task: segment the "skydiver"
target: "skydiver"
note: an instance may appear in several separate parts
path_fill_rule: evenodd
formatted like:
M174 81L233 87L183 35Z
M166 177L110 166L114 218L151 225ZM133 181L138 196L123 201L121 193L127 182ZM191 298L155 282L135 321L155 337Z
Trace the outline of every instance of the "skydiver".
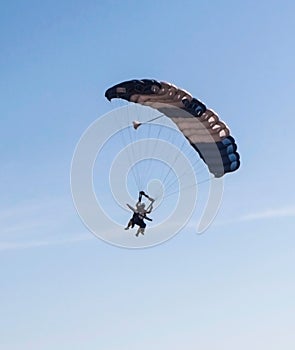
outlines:
M148 196L144 191L140 191L139 194L139 198L135 208L128 204L127 205L133 212L133 216L132 216L124 230L128 230L131 226L132 229L135 225L139 226L139 227L136 234L137 238L140 232L143 236L145 230L146 224L144 221L145 219L151 221L153 220L145 215L148 214L153 210L153 207L154 199ZM145 203L141 203L142 197L143 196L145 196L151 202L147 208L146 210L145 208Z

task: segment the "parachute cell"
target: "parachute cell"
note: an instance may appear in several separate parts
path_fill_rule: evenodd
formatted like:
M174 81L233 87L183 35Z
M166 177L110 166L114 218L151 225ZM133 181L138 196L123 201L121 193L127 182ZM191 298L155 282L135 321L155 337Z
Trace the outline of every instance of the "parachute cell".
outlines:
M209 171L216 177L220 177L227 173L232 172L238 169L240 165L240 157L237 151L237 146L234 138L230 135L230 131L227 125L219 119L218 115L212 110L207 108L205 104L192 96L191 94L184 90L179 88L172 84L149 79L131 80L120 83L108 89L105 93L105 97L110 101L114 98L118 98L150 107L156 109L172 120L187 139L191 145L197 152L208 167ZM136 121L136 128L141 124Z

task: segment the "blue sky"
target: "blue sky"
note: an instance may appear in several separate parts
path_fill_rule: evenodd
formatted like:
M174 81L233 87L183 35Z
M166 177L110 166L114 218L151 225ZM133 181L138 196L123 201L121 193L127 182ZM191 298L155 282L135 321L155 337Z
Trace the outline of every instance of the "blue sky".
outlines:
M293 141L294 127L295 55L294 1L158 1L153 3L133 1L30 1L9 1L1 5L0 38L1 139L0 266L1 285L0 292L0 346L5 350L90 349L197 349L294 349L294 232L295 222ZM186 89L218 112L229 125L238 143L242 159L240 171L226 177L223 203L214 224L202 235L195 235L192 222L170 241L150 249L136 250L120 249L100 241L85 228L75 211L70 190L70 166L75 147L82 133L98 117L110 111L113 106L104 99L104 90L118 82L135 78L153 78L172 82Z

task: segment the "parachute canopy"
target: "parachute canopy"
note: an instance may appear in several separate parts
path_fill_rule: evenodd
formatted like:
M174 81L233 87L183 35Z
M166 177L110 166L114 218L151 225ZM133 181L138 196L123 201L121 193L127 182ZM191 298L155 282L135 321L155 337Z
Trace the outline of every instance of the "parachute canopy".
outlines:
M209 171L216 177L221 177L227 173L236 171L240 165L240 157L237 151L237 146L234 138L230 135L230 131L227 125L219 119L218 115L212 110L207 108L205 104L186 91L166 82L159 82L155 80L147 79L141 80L131 80L120 83L110 88L105 92L105 96L109 101L114 98L118 98L150 107L158 110L163 114L172 120L187 139L191 145L198 153L208 167Z

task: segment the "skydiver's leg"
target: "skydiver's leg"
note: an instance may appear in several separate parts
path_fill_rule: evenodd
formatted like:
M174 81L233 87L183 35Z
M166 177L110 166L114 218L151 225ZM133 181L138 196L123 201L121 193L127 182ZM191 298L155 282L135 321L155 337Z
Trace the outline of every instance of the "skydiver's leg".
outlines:
M136 234L136 236L137 238L140 233L143 235L144 235L145 228L139 227Z
M140 233L143 235L144 235L146 225L143 220L140 220L139 225L139 227L137 231L136 236L137 236L137 238Z
M136 233L136 236L137 238L140 232L140 227L139 227Z
M134 226L132 219L130 219L127 225L124 229L127 230L131 227L133 228Z

